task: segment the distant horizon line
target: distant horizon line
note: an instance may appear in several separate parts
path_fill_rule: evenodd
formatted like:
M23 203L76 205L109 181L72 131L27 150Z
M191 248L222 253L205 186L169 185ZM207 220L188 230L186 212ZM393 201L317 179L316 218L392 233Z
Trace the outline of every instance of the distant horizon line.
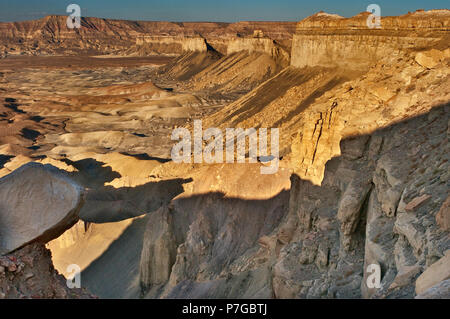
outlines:
M168 20L150 20L138 19L116 18L112 18L93 16L81 16L81 18L93 18L107 20L127 21L138 22L159 22L182 23L221 23L230 24L242 22L269 22L280 23L298 22L309 17L319 13L335 14L340 16L344 18L350 18L368 11L362 11L355 15L349 16L345 16L335 13L327 12L323 10L320 10L312 14L297 20L242 20L230 21L198 20L188 20L184 21ZM39 18L29 19L10 21L4 21L0 20L0 23L11 23L33 21L44 19L44 18L53 16L58 17L66 17L69 15L61 14L48 14ZM393 15L380 16L383 17L392 17L406 15L410 13L421 11L450 11L450 9L445 8L437 9L424 10L419 8L414 11L409 11L405 13L397 15Z
M203 20L187 20L183 21L169 20L150 20L136 19L116 18L112 18L93 16L81 16L81 18L93 18L107 20L127 21L136 22L161 22L184 23L221 23L230 24L242 22L275 22L273 23L282 22L287 22L285 23L293 22L297 22L305 18L300 18L300 20L247 20L225 21ZM39 18L10 21L4 21L0 20L0 23L8 23L23 22L40 20L45 18L54 16L59 17L67 17L70 15L58 14L49 14Z

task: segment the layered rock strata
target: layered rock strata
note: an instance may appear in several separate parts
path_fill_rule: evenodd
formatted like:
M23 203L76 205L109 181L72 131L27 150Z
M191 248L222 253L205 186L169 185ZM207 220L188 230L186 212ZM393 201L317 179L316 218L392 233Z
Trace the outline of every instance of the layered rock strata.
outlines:
M438 42L450 32L450 10L437 10L424 12L420 11L397 17L381 17L381 28L369 28L367 24L369 13L365 12L351 18L344 18L340 16L323 13L319 13L301 21L297 25L296 32L293 38L291 65L296 67L315 66L340 66L354 68L366 68L375 61L386 56L397 53L405 49L426 47Z

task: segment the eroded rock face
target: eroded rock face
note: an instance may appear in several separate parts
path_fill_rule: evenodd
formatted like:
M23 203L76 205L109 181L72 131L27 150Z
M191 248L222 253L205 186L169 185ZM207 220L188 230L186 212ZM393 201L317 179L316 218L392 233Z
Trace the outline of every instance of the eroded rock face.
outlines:
M421 294L416 296L415 299L450 299L450 279L441 282L438 284L430 288Z
M446 49L445 51L435 50L437 49L433 49L431 50L417 53L415 60L420 65L429 69L431 69L435 67L442 61L450 57L450 49Z
M434 10L426 12L416 12L397 17L381 17L381 29L367 27L368 12L361 13L351 18L347 18L323 13L318 13L301 21L297 25L296 33L293 38L291 65L296 67L315 66L334 66L338 65L350 68L364 68L369 66L373 61L409 48L426 46L436 42L446 33L447 27L450 23L450 10ZM434 68L444 56L438 52L431 51L424 53L419 53L416 58L417 62L427 68ZM419 31L413 34L409 31L413 28Z
M336 298L413 298L416 294L416 281L419 276L428 277L435 267L441 266L425 290L445 279L443 256L450 245L449 233L442 230L436 222L436 215L447 197L448 180L441 176L449 167L447 154L448 106L440 106L424 115L402 122L369 135L357 136L340 141L341 154L326 163L323 182L320 186L292 175L289 200L282 194L259 202L247 199L229 198L214 193L176 198L169 207L156 212L147 226L141 262L141 279L146 297L181 297L186 298L215 297ZM194 181L193 190L199 193L208 190L225 190L248 197L255 196L243 191L238 181L228 175L226 169L203 176L200 189ZM381 288L371 288L366 284L370 273L367 269L372 263L381 267ZM267 191L276 180L261 182L259 192Z
M0 252L4 254L15 250L33 241L46 242L58 236L73 225L78 219L78 213L82 206L84 189L70 179L62 172L53 166L34 163L29 163L16 170L12 173L0 179Z
M256 52L260 52L265 53L274 58L282 61L285 67L289 64L290 54L273 40L269 38L250 37L246 38L242 38L238 37L229 41L227 48L227 54L231 54L237 52L245 51L251 53Z
M437 215L436 216L436 221L439 226L445 231L449 231L450 229L450 195L443 204L440 209Z
M433 264L427 269L417 278L416 285L416 294L420 295L441 282L450 279L450 251L447 251L444 257L440 259Z
M237 167L229 166L221 170L214 166L203 170L201 178L194 180L191 190L172 201L171 205L149 215L140 264L140 280L145 298L222 298L226 297L241 298L272 298L270 259L280 246L271 233L282 221L287 209L289 180L287 171L283 171L277 176L259 175L259 167L255 165ZM254 181L247 187L242 187L242 183L248 176L253 176Z
M144 36L136 39L136 45L139 46L146 45L148 49L151 53L156 54L181 54L185 52L207 52L207 44L205 39L200 37L189 37L185 38L181 37L157 36Z
M412 57L404 56L397 58L393 56L384 59L373 65L365 75L354 81L350 81L336 89L331 90L315 100L298 118L296 125L300 126L297 136L291 144L292 154L292 164L296 172L300 177L310 180L314 183L320 184L323 178L323 170L325 163L333 157L341 155L340 141L347 137L370 134L375 130L388 126L399 121L426 113L434 107L447 103L449 99L449 60L441 64L439 68L427 70L413 61ZM387 160L379 161L376 169L379 173L379 187L385 184L394 186L389 193L382 194L383 211L394 213L387 203L393 203L400 195L400 189L394 185L401 185L402 181L392 171L392 163ZM426 89L431 83L435 84L433 92L440 91L435 95ZM394 64L403 71L393 71ZM441 78L437 73L443 74ZM392 89L398 87L397 91Z
M448 106L441 106L427 114L376 132L368 140L365 136L343 140L341 144L342 154L326 163L324 179L320 187L295 177L292 184L290 210L288 221L283 227L289 231L277 235L288 243L282 248L274 270L274 294L281 297L332 298L352 297L381 298L415 297L415 283L417 276L433 278L419 293L445 279L446 273L443 269L446 257L442 257L450 244L448 232L440 229L435 217L447 197L448 180L442 176L448 169L447 133L448 125ZM379 265L381 269L381 288L368 288L367 283L368 276L367 267L372 264ZM421 287L422 278L416 282ZM439 270L432 271L440 265ZM436 275L426 275L432 272Z
M173 218L168 208L164 207L151 215L148 222L142 251L140 271L140 276L141 286L145 289L153 285L159 285L163 284L169 280L172 268L176 258L176 239L173 230Z
M147 54L160 54L177 55L185 51L206 51L205 39L218 51L226 53L229 39L238 36L251 36L255 30L260 30L272 39L277 40L290 45L290 40L295 30L295 22L250 22L226 23L204 22L163 22L113 20L90 17L81 17L81 28L75 30L67 28L66 21L68 16L57 16L53 15L36 20L12 23L0 23L0 57L5 56L24 54L30 55L53 54L75 54L79 53L98 54L118 53L128 55L139 55L139 49L144 44L148 44Z

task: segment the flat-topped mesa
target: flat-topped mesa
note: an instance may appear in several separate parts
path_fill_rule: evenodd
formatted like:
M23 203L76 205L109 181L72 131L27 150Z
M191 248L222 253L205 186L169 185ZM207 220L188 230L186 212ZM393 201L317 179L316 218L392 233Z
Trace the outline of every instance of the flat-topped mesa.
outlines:
M381 17L382 25L381 29L374 29L381 32L386 31L414 31L418 32L425 31L449 31L450 27L450 10L445 9L441 10L433 10L427 11L419 10L413 13L409 13L401 16L393 16ZM346 18L335 14L330 14L323 12L319 12L297 23L296 30L296 34L304 32L318 31L319 34L330 32L334 33L348 33L354 30L371 32L369 31L375 31L367 27L367 20L371 14L370 12L362 12L355 16L350 18Z
M230 54L241 51L247 51L251 53L254 52L263 52L271 55L273 50L275 46L273 40L268 38L248 37L237 37L231 40L230 39L227 49L227 54Z
M444 38L450 36L450 10L434 10L426 11L420 10L403 16L391 17L381 17L381 28L369 28L367 22L370 17L370 12L363 12L351 18L345 18L338 15L320 12L301 21L297 25L296 32L293 38L291 58L291 65L296 67L315 66L340 66L360 69L368 66L383 57L406 49L419 48L430 46Z
M201 38L205 39L215 50L226 55L228 42L237 36L251 36L255 30L260 30L268 37L280 43L290 51L290 46L296 23L290 22L243 21L235 23L213 22L185 22L117 20L89 17L81 17L81 27L77 29L68 29L67 24L67 16L59 16L53 15L36 20L16 22L0 22L0 54L4 53L9 55L24 54L40 55L88 53L93 54L140 54L144 55L148 53L178 55L184 51L205 51L206 47ZM146 45L142 48L133 46L141 41ZM142 38L148 37L148 43L144 43ZM161 46L154 42L161 40ZM189 38L183 41L178 38ZM134 48L136 52L132 52Z
M248 53L252 53L256 52L263 53L270 55L273 59L285 61L287 67L289 63L290 56L288 51L278 44L274 40L264 36L261 30L255 30L253 37L237 37L229 40L227 44L227 49L226 53L230 54L243 51L247 51Z
M150 50L154 50L155 53L166 54L180 54L186 52L206 52L208 48L205 39L201 37L184 37L162 36L141 36L136 38L136 45L146 45L150 47Z
M224 39L216 39L212 38L211 41L200 36L190 36L186 37L180 36L176 37L172 36L155 36L151 35L140 36L136 38L136 46L146 46L148 51L155 54L164 54L175 55L187 52L205 52L211 48L226 55L244 51L250 53L263 53L267 54L275 59L284 61L286 67L289 63L290 56L289 51L272 39L266 36L262 30L254 30L253 35L241 36L234 35Z

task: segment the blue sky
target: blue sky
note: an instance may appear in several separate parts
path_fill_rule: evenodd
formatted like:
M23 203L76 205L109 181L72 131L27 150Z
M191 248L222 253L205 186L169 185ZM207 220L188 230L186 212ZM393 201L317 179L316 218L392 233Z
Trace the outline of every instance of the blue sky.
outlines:
M16 21L36 19L51 14L57 14L64 15L67 5L75 3L81 6L83 16L93 16L97 17L136 20L194 21L223 21L230 22L248 20L262 21L266 20L281 21L297 21L314 13L321 10L346 16L352 16L366 9L368 4L375 3L381 6L382 16L403 14L418 9L425 9L450 8L450 0L311 0L307 1L301 0L165 0L75 0L68 1L61 0L0 0L0 21Z

